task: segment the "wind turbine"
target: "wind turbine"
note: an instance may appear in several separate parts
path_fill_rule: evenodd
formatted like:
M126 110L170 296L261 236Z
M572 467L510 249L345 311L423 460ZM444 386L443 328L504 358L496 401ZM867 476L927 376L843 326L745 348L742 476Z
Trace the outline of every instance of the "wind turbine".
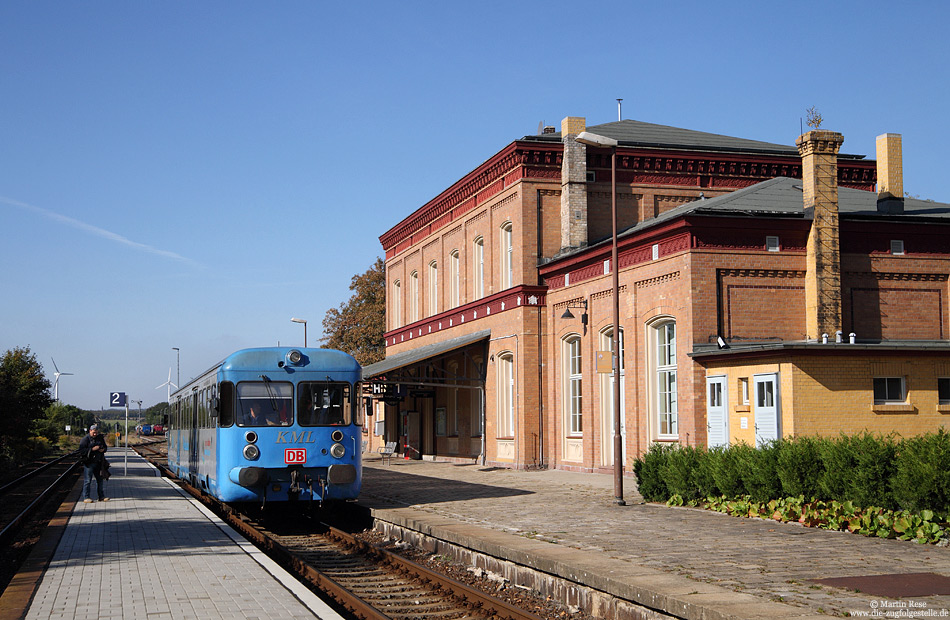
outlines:
M159 389L162 387L167 387L167 395L166 402L170 401L170 390L173 385L177 389L179 388L175 383L171 382L170 375L171 369L169 368L168 378L166 382L156 387L155 389Z
M54 359L50 358L52 359L55 371L54 374L54 400L58 402L59 401L58 394L58 385L60 377L63 376L73 375L75 373L61 372L59 371Z

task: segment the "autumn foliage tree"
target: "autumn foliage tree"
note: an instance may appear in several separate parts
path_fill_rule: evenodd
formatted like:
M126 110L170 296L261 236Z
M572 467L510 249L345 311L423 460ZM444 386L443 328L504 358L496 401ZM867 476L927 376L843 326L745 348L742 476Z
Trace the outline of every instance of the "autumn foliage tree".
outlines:
M350 287L353 294L348 301L335 308L329 310L323 320L324 335L321 340L323 347L341 350L350 354L362 365L368 365L382 360L385 356L385 341L383 336L385 329L385 264L380 257L365 273L353 276Z
M15 460L23 448L25 441L31 436L35 424L44 418L45 409L52 403L50 391L51 384L44 374L42 366L28 347L22 348L17 347L4 353L0 361L0 463Z

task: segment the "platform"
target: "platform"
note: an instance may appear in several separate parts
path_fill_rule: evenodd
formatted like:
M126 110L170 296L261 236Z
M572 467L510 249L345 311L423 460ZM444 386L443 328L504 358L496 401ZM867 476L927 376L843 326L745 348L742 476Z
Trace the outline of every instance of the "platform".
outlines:
M123 448L111 448L108 454L113 473L105 488L110 501L89 503L78 501L78 488L70 496L76 503L41 581L35 590L26 618L35 620L160 619L297 619L304 618L339 619L338 614L194 499L190 498L129 449L127 464Z
M364 463L363 491L359 503L369 509L380 524L390 524L522 566L565 582L557 597L582 597L574 592L589 586L658 613L685 618L826 618L830 616L887 617L886 612L904 612L899 617L950 617L950 594L890 598L814 583L813 579L898 574L935 574L937 582L950 579L950 548L866 537L764 520L732 517L715 512L642 503L633 478L624 478L626 506L616 505L612 475L567 472L562 470L520 471L463 464L393 459L391 465L370 454Z

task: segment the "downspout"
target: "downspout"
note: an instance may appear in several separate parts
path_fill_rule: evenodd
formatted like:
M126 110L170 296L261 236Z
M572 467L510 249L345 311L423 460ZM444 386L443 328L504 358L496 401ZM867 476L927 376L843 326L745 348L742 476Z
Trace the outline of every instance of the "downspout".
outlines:
M543 396L544 392L543 369L544 356L543 351L543 333L544 313L538 308L538 401L539 405L538 458L538 468L545 468L544 449L544 438L545 416ZM541 189L536 189L536 196L537 214L536 218L537 240L537 284L543 287L543 283L539 268L543 254L543 240L542 235L543 229L542 194Z

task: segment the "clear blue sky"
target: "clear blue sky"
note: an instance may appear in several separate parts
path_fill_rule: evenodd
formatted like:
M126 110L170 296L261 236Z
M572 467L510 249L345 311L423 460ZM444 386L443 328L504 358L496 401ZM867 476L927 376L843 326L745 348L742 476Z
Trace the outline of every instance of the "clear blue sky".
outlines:
M109 391L124 391L147 407L165 399L164 382L180 348L182 382L235 350L249 346L302 345L303 329L289 318L307 318L310 344L318 343L324 312L349 298L349 281L382 254L378 236L513 140L570 115L587 117L589 125L616 120L616 98L622 97L624 118L793 145L808 107L818 107L825 127L845 134L844 152L874 156L875 136L887 132L903 133L905 190L921 197L950 203L946 168L950 2L605 2L542 2L3 2L0 9L0 350L29 345L52 379L52 357L67 376L60 383L61 400L90 410L106 406Z

